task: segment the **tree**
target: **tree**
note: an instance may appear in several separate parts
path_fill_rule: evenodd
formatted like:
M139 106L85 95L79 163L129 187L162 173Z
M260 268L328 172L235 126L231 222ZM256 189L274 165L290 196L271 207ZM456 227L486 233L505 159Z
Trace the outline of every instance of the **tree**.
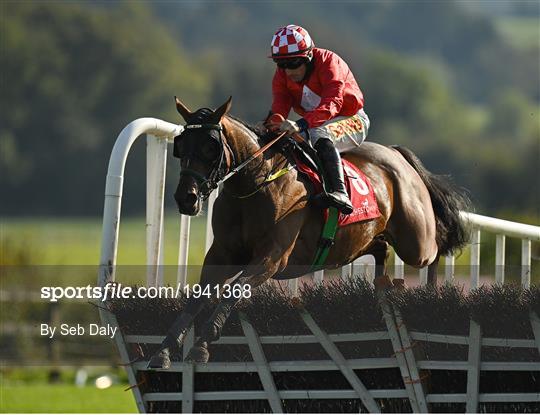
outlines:
M143 4L125 3L111 10L89 7L75 3L31 2L2 3L2 50L0 61L3 81L1 99L0 137L2 149L0 184L5 195L0 209L2 214L100 214L106 166L115 135L132 119L150 115L171 120L177 119L172 98L176 94L195 103L205 101L209 88L209 81L190 64L186 55L165 29L161 28ZM126 186L140 189L144 184L143 159L136 156L133 162L140 179L126 182Z

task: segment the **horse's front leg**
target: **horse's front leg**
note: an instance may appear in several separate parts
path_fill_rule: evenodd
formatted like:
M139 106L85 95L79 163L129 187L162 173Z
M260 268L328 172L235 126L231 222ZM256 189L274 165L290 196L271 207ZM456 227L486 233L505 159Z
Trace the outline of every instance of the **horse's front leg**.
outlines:
M232 295L230 297L221 299L215 308L213 313L203 326L201 335L189 352L186 357L186 361L191 361L201 363L206 363L209 359L208 344L221 338L221 332L235 305L240 301L241 297L236 297ZM237 292L241 293L248 280L239 276L230 285L230 293ZM249 289L251 290L251 285Z
M200 296L190 296L184 308L181 313L169 329L165 338L157 351L151 358L147 368L160 369L168 369L171 364L170 356L174 352L180 350L187 332L193 323L196 317L206 304L210 302L212 298L202 295ZM232 265L225 265L231 256L225 253L214 244L207 253L201 273L200 289L202 293L207 287L211 293L215 285L221 284L239 272L240 267Z
M284 246L274 240L273 242L265 241L260 244L262 250L267 251L262 255L257 255L257 258L247 265L243 273L234 280L230 285L230 293L241 293L247 287L252 290L271 278L286 267L290 255L294 247L298 232L292 234L289 228L287 238L282 239L288 243ZM209 356L208 345L220 338L222 330L235 305L241 300L242 296L236 296L232 295L227 298L221 298L212 315L203 326L201 335L192 348L186 358L186 360L202 363L208 362Z

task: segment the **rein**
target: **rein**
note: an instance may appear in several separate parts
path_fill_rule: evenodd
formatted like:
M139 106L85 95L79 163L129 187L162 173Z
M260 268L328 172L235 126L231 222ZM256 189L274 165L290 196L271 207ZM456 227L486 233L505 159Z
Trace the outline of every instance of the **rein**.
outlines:
M222 179L221 182L224 182L236 174L246 166L250 162L263 153L280 139L287 133L282 131L282 133L265 145L258 150L251 156L239 166L235 168Z
M235 195L228 191L227 192L232 196L239 199L245 199L250 197L254 195L260 191L264 186L271 182L288 173L288 172L296 167L295 165L289 165L288 167L284 167L278 170L271 170L267 175L263 181L255 188L255 190L245 195ZM285 160L285 165L287 162Z

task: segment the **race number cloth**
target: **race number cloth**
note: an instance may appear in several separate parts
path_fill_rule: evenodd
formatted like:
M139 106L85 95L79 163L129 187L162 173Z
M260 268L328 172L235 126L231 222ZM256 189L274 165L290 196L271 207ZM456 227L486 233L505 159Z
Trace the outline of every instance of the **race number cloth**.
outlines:
M339 214L338 226L342 226L379 217L380 213L372 186L369 180L355 165L342 158L342 163L344 170L345 182L348 194L354 208L353 212L349 215ZM314 185L316 193L323 191L321 180L318 174L309 167L297 159L296 162L298 171L306 175ZM325 209L325 223L328 215L328 209Z

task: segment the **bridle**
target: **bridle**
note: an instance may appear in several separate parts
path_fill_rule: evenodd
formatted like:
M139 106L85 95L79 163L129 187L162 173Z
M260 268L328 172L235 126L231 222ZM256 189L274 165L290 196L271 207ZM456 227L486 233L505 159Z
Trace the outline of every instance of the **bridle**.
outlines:
M218 132L218 139L213 138L219 143L219 156L213 161L210 172L207 177L194 170L187 168L182 168L180 172L180 177L185 176L191 177L197 182L199 189L199 193L203 201L207 199L213 190L217 188L220 183L231 169L237 164L232 150L226 141L222 137L222 128L221 124L216 124L205 123L201 124L188 124L184 126L184 131L174 139L174 143L173 156L180 159L181 164L187 160L187 166L195 153L193 148L185 154L180 155L177 148L178 140L186 139L185 135L195 129L199 129Z
M197 182L199 189L199 194L203 201L209 197L212 191L218 187L220 183L224 182L242 170L247 164L260 155L274 144L286 134L284 131L258 150L246 160L237 166L235 157L231 148L222 135L223 127L219 124L202 123L200 124L188 124L184 126L184 131L174 139L174 145L173 156L180 159L181 165L183 160L187 160L189 166L189 161L196 152L192 149L181 156L178 151L177 146L178 140L185 139L182 136L194 129L201 129L218 132L218 141L220 148L219 155L213 162L209 175L205 176L189 168L182 168L180 172L180 177L185 176L191 177ZM274 180L284 173L288 172L291 169L283 169L277 174L273 174L269 180L268 176L262 185Z

